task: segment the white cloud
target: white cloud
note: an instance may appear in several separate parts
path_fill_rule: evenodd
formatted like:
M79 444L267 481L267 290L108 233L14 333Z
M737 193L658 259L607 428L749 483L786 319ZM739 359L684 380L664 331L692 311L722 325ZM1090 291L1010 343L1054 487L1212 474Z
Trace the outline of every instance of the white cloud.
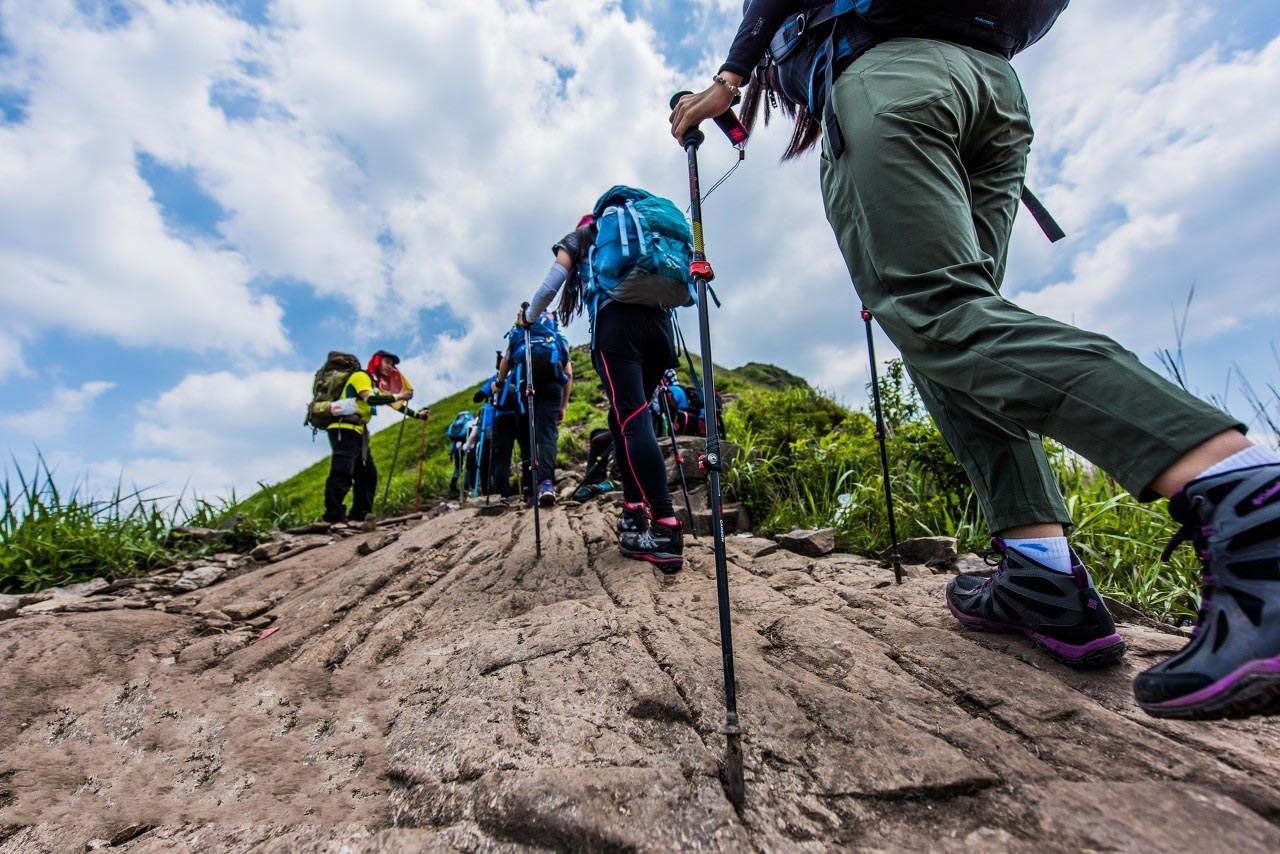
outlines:
M116 383L103 381L84 382L79 388L56 388L49 392L42 392L40 397L48 401L37 408L23 412L3 416L0 421L6 429L34 440L43 440L62 436L74 422L87 412L99 397L115 388Z
M1114 335L1125 345L1144 353L1171 343L1170 305L1181 305L1191 285L1198 283L1195 315L1187 333L1190 341L1216 340L1248 322L1280 314L1280 289L1276 289L1274 271L1280 263L1280 246L1267 237L1280 229L1280 208L1266 191L1280 179L1280 118L1270 106L1280 100L1280 38L1257 51L1224 52L1216 46L1185 56L1190 45L1201 38L1207 15L1200 4L1144 2L1127 6L1075 4L1051 38L1027 84L1039 130L1033 172L1049 178L1044 195L1073 236L1065 248L1069 261L1061 277L1049 279L1035 270L1049 256L1030 227L1021 229L1008 281L1026 307ZM1250 357L1264 355L1267 341L1260 341ZM1236 357L1247 348L1237 342Z
M187 481L198 494L225 495L233 486L242 492L259 481L272 482L289 476L329 452L323 435L313 444L302 423L310 396L312 374L304 372L264 371L255 373L220 372L188 375L177 385L138 407L138 421L130 437L134 455L121 467L129 480L140 485L160 485L173 490Z
M206 74L234 62L250 29L208 6L143 3L130 27L105 31L78 17L68 0L8 3L4 22L18 53L5 62L6 80L29 83L29 114L25 122L0 129L0 329L67 330L105 336L124 344L265 354L286 347L277 301L248 287L256 272L234 250L186 241L167 232L150 190L134 168L137 151L171 152L151 139L190 137L190 129L214 115L207 103Z
M388 333L413 337L404 366L423 404L486 374L516 305L531 293L551 260L549 248L610 183L636 183L685 203L685 157L666 132L667 97L676 88L699 88L721 61L739 17L738 0L696 0L681 47L700 61L669 59L645 16L628 21L613 0L380 0L274 0L271 27L254 30L209 3L137 0L130 24L112 29L86 24L73 0L12 0L4 5L6 33L17 53L0 61L0 80L30 94L28 120L0 130L0 357L17 364L20 344L49 329L107 337L129 347L222 351L241 358L289 350L282 306L298 287L332 299L347 316L333 318L362 349ZM1266 194L1280 176L1280 41L1250 53L1212 47L1212 7L1184 2L1077 0L1048 39L1019 60L1039 133L1032 164L1033 183L1071 233L1069 242L1050 248L1024 216L1015 233L1007 290L1030 308L1105 331L1140 353L1169 343L1168 305L1200 281L1194 339L1218 342L1231 359L1250 347L1230 336L1241 324L1280 313L1274 274L1280 209ZM707 245L725 307L711 310L717 362L774 361L858 403L867 371L858 304L822 209L815 157L781 167L776 162L788 135L785 123L757 133L744 167L705 204ZM217 488L279 476L324 453L297 428L310 375L263 371L229 383L204 367L145 407L128 465L173 481L188 472ZM227 214L216 242L170 234L134 164L139 150L193 174ZM705 188L732 163L733 154L711 128L701 160ZM261 104L256 115L229 120L211 101L211 91L229 88ZM462 328L446 337L416 326L425 309L445 310ZM640 6L650 17L677 14L683 4L652 0ZM684 312L685 333L696 342L696 316ZM582 322L569 329L573 342L587 340ZM263 396L253 402L240 396L249 383Z

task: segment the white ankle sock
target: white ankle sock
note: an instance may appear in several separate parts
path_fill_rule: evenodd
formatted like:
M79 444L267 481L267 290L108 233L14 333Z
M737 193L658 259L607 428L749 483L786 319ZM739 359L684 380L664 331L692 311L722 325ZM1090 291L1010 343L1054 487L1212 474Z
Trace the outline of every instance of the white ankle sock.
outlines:
M1195 479L1221 474L1239 469L1270 464L1280 464L1280 453L1264 446L1254 445L1249 448L1220 461L1199 475Z
M1068 573L1072 571L1071 554L1066 536L1058 537L1016 539L1006 538L1003 541L1007 547L1013 548L1055 572Z

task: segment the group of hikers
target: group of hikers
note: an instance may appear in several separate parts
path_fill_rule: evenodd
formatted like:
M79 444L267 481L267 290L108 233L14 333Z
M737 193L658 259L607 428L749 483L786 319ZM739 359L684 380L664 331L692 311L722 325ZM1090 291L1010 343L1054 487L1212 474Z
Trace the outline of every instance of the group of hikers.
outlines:
M1060 661L1083 668L1113 663L1125 654L1125 643L1067 535L1073 522L1043 449L1045 435L1088 458L1142 502L1164 497L1179 529L1166 551L1189 539L1203 564L1202 600L1193 635L1181 651L1139 674L1133 687L1140 707L1155 716L1200 719L1280 713L1280 452L1246 439L1246 425L1158 375L1110 338L1031 313L1000 295L1011 231L1020 200L1042 215L1023 187L1032 132L1025 95L1008 59L1047 33L1068 0L997 0L940 2L749 0L726 60L703 91L680 98L669 118L672 136L682 145L703 120L723 118L741 98L743 123L751 129L760 108L780 110L795 122L787 158L819 146L825 210L859 299L898 349L930 414L971 479L1000 559L993 576L960 575L950 581L944 598L952 614L967 628L1022 633ZM495 463L482 477L504 489L503 452L521 430L496 426L523 402L517 342L554 324L546 313L558 294L555 317L565 325L585 311L591 320L591 356L609 403L608 424L624 495L617 527L619 551L672 572L683 564L683 531L674 511L649 402L676 361L672 310L690 304L688 225L673 204L632 188L614 187L552 248L555 258L542 283L520 309L496 374L476 395L492 404ZM526 448L525 495L553 500L554 429L567 403L571 374L533 395L537 451ZM326 513L340 514L339 497L354 476L358 488L350 519L368 512L369 460L351 462L367 438L353 421L330 428L334 457ZM352 380L345 391L360 413L375 405L406 407L411 389L393 392Z

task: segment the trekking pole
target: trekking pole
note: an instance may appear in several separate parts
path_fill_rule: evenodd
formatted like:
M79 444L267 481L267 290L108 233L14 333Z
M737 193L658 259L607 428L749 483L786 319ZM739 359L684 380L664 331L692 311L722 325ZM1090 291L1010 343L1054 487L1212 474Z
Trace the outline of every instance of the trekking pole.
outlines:
M688 514L690 529L696 539L697 537L690 497L683 466L684 460L677 442L674 422L671 415L669 402L665 394L659 391L659 396L673 447L673 453L679 475L684 500Z
M537 476L540 472L538 461L538 449L536 443L536 434L534 408L534 396L531 343L529 326L522 323L525 349L524 355L525 363L525 395L529 426L530 482L530 494L534 512L536 557L541 558L541 544L538 488L540 484ZM528 307L528 303L521 303L521 320L525 320L524 313Z
M700 186L699 182L697 152L706 136L694 126L683 137L682 144L687 154L694 256L690 271L695 286L698 310L704 386L703 393L707 414L707 437L706 452L699 462L708 475L714 549L719 622L725 694L725 721L721 731L726 737L724 768L726 791L732 803L739 807L744 803L745 789L740 727L737 709L724 526L722 512L720 476L721 470L718 417L711 402L715 400L713 363L710 336L709 313L707 304L708 284L715 275L704 254ZM671 98L672 109L689 92L680 92Z
M890 557L894 570L896 584L902 584L903 575L894 515L886 441L886 434L878 382L872 324L872 314L864 305L861 310L861 316L865 323L866 330L876 428L875 434L879 444L882 471L891 543Z
M415 513L421 512L421 502L423 470L425 458L427 429L427 421L423 420L421 429L420 452L418 467L418 473L415 497Z
M381 509L385 515L387 501L392 478L393 478L404 431L405 423L407 419L402 412L402 417L400 427L397 433L397 437L394 449L392 462L388 473L381 504Z

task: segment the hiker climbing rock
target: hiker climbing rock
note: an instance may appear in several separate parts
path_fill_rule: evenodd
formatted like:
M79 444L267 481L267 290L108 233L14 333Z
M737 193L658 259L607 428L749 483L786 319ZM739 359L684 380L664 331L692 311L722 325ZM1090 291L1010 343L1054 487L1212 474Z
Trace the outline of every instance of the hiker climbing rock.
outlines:
M676 104L669 121L677 141L702 120L725 112L748 80L742 111L749 127L762 102L780 99L796 124L785 158L795 157L822 141L821 182L826 211L860 298L901 353L924 402L973 484L1001 558L994 578L959 576L948 585L947 605L965 626L1025 634L1060 660L1082 666L1108 663L1123 655L1124 645L1087 571L1064 537L1072 522L1045 456L1041 436L1050 436L1093 462L1142 500L1169 497L1169 511L1196 548L1204 567L1203 597L1194 637L1182 651L1138 676L1134 689L1141 707L1156 716L1203 718L1280 713L1280 454L1246 440L1244 425L1147 369L1136 356L1104 336L1033 314L1000 296L1010 233L1021 195L1032 132L1026 102L1009 58L1047 33L1067 1L951 3L946 14L891 0L823 5L795 0L752 0L724 63L707 89ZM1004 26L983 26L994 14Z
M623 481L624 507L617 525L620 552L629 557L650 561L666 572L677 572L683 564L683 530L675 514L668 488L665 465L648 409L650 394L676 360L670 309L692 304L687 277L693 241L683 216L673 203L640 190L619 186L606 191L577 227L552 247L556 258L521 319L532 323L564 287L557 311L565 324L586 309L592 321L591 353L610 405L608 419Z
M511 484L511 461L519 427L519 402L511 384L498 385L497 369L501 367L503 353L499 350L496 356L495 373L480 386L473 395L473 402L486 402L490 408L491 417L490 442L485 454L487 460L482 464L488 468L487 493L498 495L504 500L514 494Z
M323 520L327 522L363 521L373 508L378 475L369 447L369 422L374 415L376 406L401 404L405 417L427 417L427 410L415 413L403 404L412 398L413 390L401 376L401 391L390 393L375 390L373 375L378 373L380 381L392 384L398 357L381 351L372 358L368 370L362 369L357 357L333 350L313 379L312 398L306 422L315 429L326 429L332 450L330 470L324 491L325 509ZM352 492L352 506L348 516L345 503L348 492Z
M520 446L522 465L522 493L528 502L535 500L543 507L555 504L555 467L560 425L564 418L572 389L573 377L568 344L553 314L540 312L529 316L527 321L520 315L508 334L508 347L499 366L495 386L498 394L515 397L522 419L533 419L532 440L529 430L519 429L514 436ZM537 484L533 480L535 467L537 471Z
M450 441L449 456L453 466L449 488L450 494L456 496L460 488L460 479L468 467L468 452L467 445L469 432L475 416L470 410L462 410L445 429L445 435Z

